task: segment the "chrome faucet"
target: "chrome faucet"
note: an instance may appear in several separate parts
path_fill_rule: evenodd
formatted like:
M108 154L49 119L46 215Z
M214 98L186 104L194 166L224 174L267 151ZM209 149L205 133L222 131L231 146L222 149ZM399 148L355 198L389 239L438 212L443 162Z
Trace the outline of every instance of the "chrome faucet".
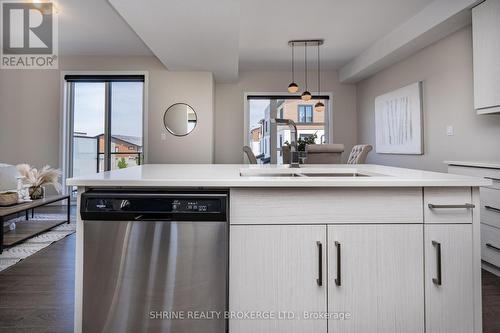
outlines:
M290 153L290 162L289 167L292 168L298 168L300 167L299 160L299 156L297 144L297 129L296 125L294 121L290 119L277 118L273 118L272 121L273 122L277 125L287 125L290 129L291 134Z

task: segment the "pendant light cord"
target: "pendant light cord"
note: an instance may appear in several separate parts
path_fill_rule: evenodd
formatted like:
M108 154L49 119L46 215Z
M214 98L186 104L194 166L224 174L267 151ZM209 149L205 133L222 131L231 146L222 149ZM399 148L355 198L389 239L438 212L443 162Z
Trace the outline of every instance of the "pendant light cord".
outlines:
M318 96L319 96L321 92L320 85L320 46L318 42L317 49L317 62L318 60L317 66L318 84Z
M308 82L307 71L307 42L305 42L305 90L308 91L308 84L307 80Z
M292 52L292 62L291 66L292 70L292 82L295 82L294 77L294 43L292 43L292 48L291 46Z

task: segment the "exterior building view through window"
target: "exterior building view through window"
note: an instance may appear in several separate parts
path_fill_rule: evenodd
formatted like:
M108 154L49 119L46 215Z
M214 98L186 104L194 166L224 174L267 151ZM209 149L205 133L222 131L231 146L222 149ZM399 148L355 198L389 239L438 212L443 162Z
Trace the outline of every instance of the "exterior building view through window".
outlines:
M297 137L303 139L307 137L316 135L315 144L327 143L327 118L328 107L324 112L319 112L314 109L314 105L319 101L327 105L328 99L312 99L309 101L293 98L271 98L248 98L249 119L248 136L248 144L251 148L254 154L260 158L265 163L270 163L272 154L276 154L276 163L283 163L282 147L291 142L291 138L290 129L286 126L277 126L273 128L271 121L275 113L275 118L290 119L297 124ZM273 137L276 137L276 144L273 148L271 144Z
M68 143L68 175L77 176L118 169L122 169L143 164L144 159L143 150L143 92L144 86L143 77L127 77L123 76L115 77L73 76L66 76L70 120L69 129L71 138Z

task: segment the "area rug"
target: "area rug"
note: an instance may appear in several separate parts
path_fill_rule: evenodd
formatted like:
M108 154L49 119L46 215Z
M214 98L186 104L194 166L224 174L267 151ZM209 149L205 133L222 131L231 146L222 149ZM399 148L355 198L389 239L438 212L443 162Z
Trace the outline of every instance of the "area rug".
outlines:
M50 230L10 248L4 250L2 254L0 254L0 272L28 257L57 241L58 241L75 232L76 228L76 224L74 223L60 225ZM43 220L66 219L65 215L57 214L37 214L34 219L31 219L30 222ZM14 219L8 222L15 222L16 224L20 224L24 222L24 217L19 217L21 218Z

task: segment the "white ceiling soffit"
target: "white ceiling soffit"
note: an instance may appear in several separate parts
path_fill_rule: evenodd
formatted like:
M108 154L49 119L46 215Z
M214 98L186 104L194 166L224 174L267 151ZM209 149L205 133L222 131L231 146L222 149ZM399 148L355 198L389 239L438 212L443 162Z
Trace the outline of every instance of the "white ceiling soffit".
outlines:
M383 69L407 57L421 49L437 41L469 24L471 19L470 8L482 1L480 0L436 0L428 5L420 12L396 29L375 43L340 69L339 74L340 81L346 83L354 83L370 76Z
M132 56L153 55L149 49L125 21L119 16L111 5L106 0L59 0L54 2L59 9L59 51L61 55L110 56L118 56L125 55Z
M108 0L111 4L166 67L170 70L203 71L212 71L217 82L232 81L238 79L238 50L239 28L239 1L231 0L220 0L214 1L196 0Z

